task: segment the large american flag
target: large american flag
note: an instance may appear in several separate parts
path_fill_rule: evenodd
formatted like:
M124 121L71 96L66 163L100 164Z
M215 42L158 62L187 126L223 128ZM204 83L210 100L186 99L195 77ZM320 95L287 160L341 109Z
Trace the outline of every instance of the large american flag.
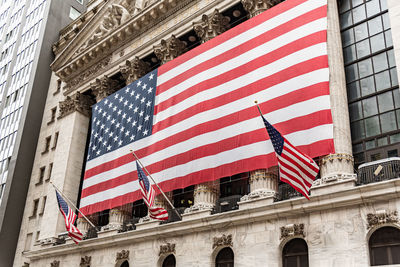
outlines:
M319 168L313 159L301 152L287 140L262 116L264 123L273 146L277 157L279 169L279 174L281 181L288 183L297 191L309 199L309 191L315 178L319 172Z
M278 165L272 144L264 142L268 136L253 104L256 99L269 119L292 144L311 157L334 153L333 142L333 132L329 94L329 74L326 43L327 33L327 0L288 0L224 33L162 66L98 103L93 107L92 132L81 197L81 210L87 214L119 206L142 198L130 149L134 151L163 190L167 191L221 178L239 173Z
M78 244L82 239L83 235L80 231L74 224L77 217L76 215L56 190L56 195L58 203L59 208L64 218L66 227L68 234L75 243Z

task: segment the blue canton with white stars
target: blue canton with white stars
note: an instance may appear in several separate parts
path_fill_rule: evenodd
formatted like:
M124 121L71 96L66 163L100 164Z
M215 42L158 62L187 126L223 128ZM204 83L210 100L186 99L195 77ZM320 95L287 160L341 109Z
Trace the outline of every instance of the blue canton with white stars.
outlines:
M281 155L283 149L284 141L284 140L280 133L263 117L263 120L271 141L274 147L274 149L278 155Z
M153 120L154 102L156 89L157 73L157 69L139 79L109 96L93 106L92 114L92 126L91 135L87 160L91 160L104 154L110 152L147 136L151 135Z
M147 192L149 192L150 186L149 180L148 179L144 172L137 162L136 161L137 169L138 177L139 181L142 181L144 185Z

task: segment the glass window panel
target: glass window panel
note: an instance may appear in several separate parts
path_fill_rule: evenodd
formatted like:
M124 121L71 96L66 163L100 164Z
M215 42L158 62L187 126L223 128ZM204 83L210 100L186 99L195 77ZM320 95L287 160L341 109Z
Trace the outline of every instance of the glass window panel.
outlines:
M387 0L380 0L381 6L381 10L384 11L388 9L387 4Z
M392 96L392 91L390 91L385 93L384 93L377 96L378 98L379 111L382 113L390 110L394 109L393 97Z
M399 128L400 126L400 110L396 110L397 124Z
M347 87L348 97L350 101L357 99L361 96L360 91L360 87L358 81L351 83L347 85Z
M400 133L396 133L398 134L391 135L390 138L390 143L392 144L399 143L400 141Z
M385 42L383 33L378 34L370 38L371 47L372 53L374 53L383 49L385 49Z
M383 25L384 29L386 30L390 28L390 24L389 13L386 13L382 15Z
M386 137L382 137L384 138L380 138L377 140L378 146L378 147L382 147L383 146L388 145L388 138Z
M360 121L358 121L351 123L351 129L352 141L357 140L365 138L365 135L364 124L362 120ZM399 139L400 141L400 138Z
M341 37L342 35L342 42L343 46L347 46L354 43L354 33L353 28L347 30L343 32L342 31Z
M378 109L376 101L376 97L371 97L362 101L364 114L364 117L372 116L373 115L378 114Z
M358 63L359 73L359 77L362 78L371 75L373 73L371 59L370 58L363 60Z
M400 108L400 90L397 88L392 91L393 93L395 105L395 108Z
M343 29L348 27L352 25L352 18L351 11L348 11L340 15L340 20L341 28Z
M379 13L380 11L380 9L379 0L372 0L366 3L367 16L370 17ZM344 2L348 2L346 1L341 1Z
M364 57L368 55L370 55L371 51L370 50L369 40L367 38L366 40L359 42L356 45L357 53L357 57L360 58Z
M377 92L378 91L383 90L391 87L391 83L390 78L389 71L385 71L375 75L376 85Z
M382 53L373 57L374 70L376 74L377 73L383 70L388 69L388 63L386 53Z
M350 9L350 1L346 1L348 0L344 1L340 1L340 5L339 7L340 13L342 13ZM378 2L379 4L379 1Z
M372 36L383 31L383 29L382 20L380 16L378 17L377 17L368 21L369 32L370 36Z
M351 82L357 79L358 79L358 73L357 64L353 64L346 67L346 76L347 82Z
M391 112L385 113L380 115L381 125L382 129L382 133L384 133L396 130L397 129L395 112L393 111Z
M391 30L387 30L386 32L385 30L385 37L386 43L386 47L392 47L393 45L393 43L391 34Z
M390 71L392 84L393 88L394 86L398 86L398 82L397 69L395 68L394 68L390 69Z
M362 96L365 96L375 92L374 78L375 77L371 76L360 80L361 88L361 92Z
M368 150L376 147L375 142L375 140L372 140L365 143L366 150Z
M344 58L345 64L346 64L355 60L356 58L356 56L355 45L351 45L351 46L344 48Z
M365 6L363 5L353 9L353 20L354 24L366 19Z
M365 157L364 153L358 153L360 154L356 154L352 155L354 156L354 161L357 163L361 163L365 161Z
M356 153L363 151L363 144L361 143L359 144L353 145L353 152Z
M359 25L354 28L355 39L356 41L360 41L368 37L367 23L365 22Z
M389 63L389 67L395 67L396 65L395 61L394 50L392 49L388 51L387 52Z
M375 116L364 120L365 126L365 131L366 137L369 137L374 136L380 134L380 128L378 116Z
M352 6L355 7L363 3L363 0L352 0Z
M353 103L349 105L350 116L350 120L352 121L357 120L362 118L362 109L361 102L359 101L354 103Z

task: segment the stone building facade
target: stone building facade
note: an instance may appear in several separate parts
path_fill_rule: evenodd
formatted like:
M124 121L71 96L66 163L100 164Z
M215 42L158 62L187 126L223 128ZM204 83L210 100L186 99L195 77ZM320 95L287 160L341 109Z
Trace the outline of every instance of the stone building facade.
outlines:
M51 181L71 200L78 200L88 136L91 105L140 77L152 69L179 56L195 46L207 41L242 22L280 3L280 0L201 0L170 0L148 1L109 0L88 2L88 11L63 30L59 40L52 48L57 58L51 65L53 73L50 85L19 239L13 266L176 266L234 266L253 266L257 265L278 266L363 266L378 265L381 255L388 264L399 263L391 253L378 253L374 246L383 230L397 238L400 226L397 214L400 203L398 196L400 160L397 153L399 129L397 66L400 62L400 2L393 0L328 0L328 50L330 74L330 96L332 108L335 153L318 159L321 177L313 185L309 202L278 182L277 168L257 170L234 177L225 177L214 182L200 184L179 192L168 192L168 197L188 203L181 220L173 220L164 224L145 218L133 220L140 211L140 205L127 205L91 215L90 219L99 226L97 233L81 218L77 226L85 232L87 238L78 245L64 238L65 226L58 209ZM373 60L382 53L387 54L387 68L380 71L390 76L390 86L367 96L379 99L390 92L392 103L379 101L379 134L370 134L370 115L365 107L363 118L354 120L353 102L347 98L351 95L352 68L357 65L359 84L365 60ZM368 25L366 40L371 43L369 53L363 54L357 39L363 25ZM385 35L383 47L373 51L375 33ZM396 127L386 131L385 114L394 114ZM233 201L227 192L238 187L242 188L240 200ZM381 21L381 32L373 33L373 20L377 18ZM354 47L345 42L348 31L352 32ZM361 122L365 133L360 138L355 134ZM378 86L380 72L368 74L376 80L373 86ZM42 172L46 176L43 184L36 183ZM224 210L223 204L232 205L231 211ZM57 118L52 120L51 113L56 108ZM163 198L156 198L158 204L165 205ZM354 163L353 150L360 155ZM362 105L370 98L360 98Z

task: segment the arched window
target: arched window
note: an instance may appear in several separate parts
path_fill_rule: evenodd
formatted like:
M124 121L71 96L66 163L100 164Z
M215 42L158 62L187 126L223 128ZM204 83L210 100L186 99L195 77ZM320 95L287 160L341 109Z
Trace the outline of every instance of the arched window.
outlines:
M217 254L216 259L216 267L233 267L234 265L234 254L231 248L227 247L225 248L224 248Z
M381 265L400 264L400 230L396 228L392 227L382 227L374 232L371 236L369 240L370 260L371 266Z
M308 259L308 247L306 243L303 239L297 238L294 239L290 241L284 246L282 256L283 263L283 267L307 267L309 266Z
M120 267L129 267L129 262L128 261L124 261L121 265Z
M167 256L164 260L162 266L163 267L175 267L176 265L176 261L175 256L171 254L172 255Z

